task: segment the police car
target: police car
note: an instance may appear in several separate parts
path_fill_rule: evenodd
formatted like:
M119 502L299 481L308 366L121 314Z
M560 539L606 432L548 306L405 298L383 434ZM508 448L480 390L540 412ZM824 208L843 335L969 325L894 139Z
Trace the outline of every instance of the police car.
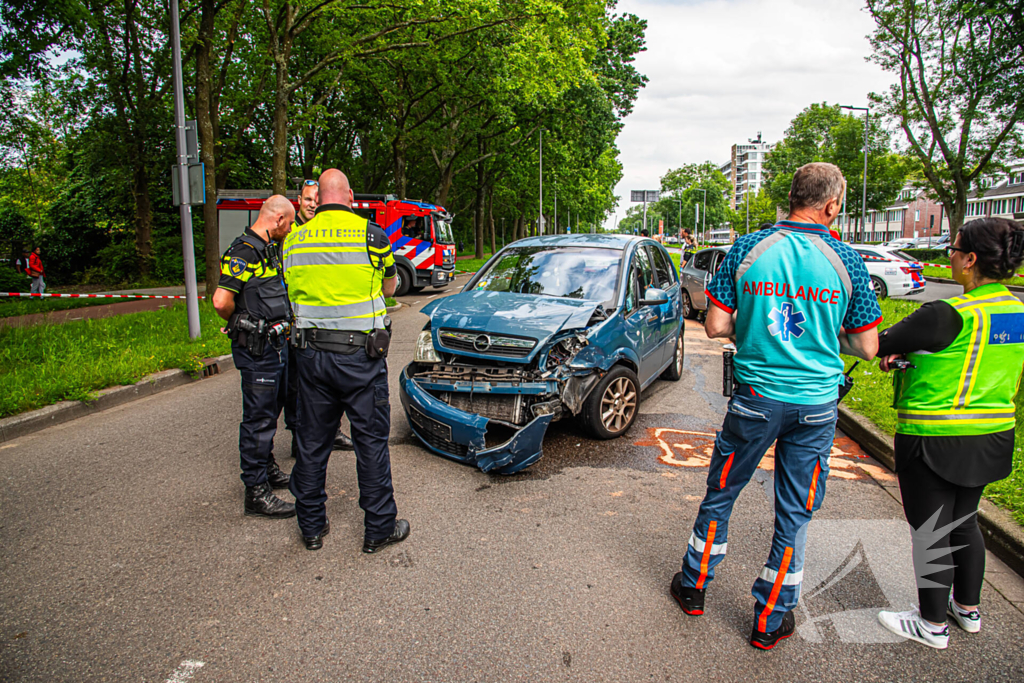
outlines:
M862 245L849 245L863 257L876 294L881 299L890 296L912 295L924 291L926 283L923 273L923 264L913 260L897 251L882 246Z

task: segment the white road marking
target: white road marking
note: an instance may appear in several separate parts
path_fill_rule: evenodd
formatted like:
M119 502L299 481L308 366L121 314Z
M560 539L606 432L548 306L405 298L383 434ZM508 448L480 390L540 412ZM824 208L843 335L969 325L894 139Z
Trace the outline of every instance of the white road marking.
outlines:
M431 299L437 296L437 294L433 294L428 296L428 299Z
M205 662L193 660L184 660L174 672L166 679L165 683L185 683L193 678L195 671L203 667Z

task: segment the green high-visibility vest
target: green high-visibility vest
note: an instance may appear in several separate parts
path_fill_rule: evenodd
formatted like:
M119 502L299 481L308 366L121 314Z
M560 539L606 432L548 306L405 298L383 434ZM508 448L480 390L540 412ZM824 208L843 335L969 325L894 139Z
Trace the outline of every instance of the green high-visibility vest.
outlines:
M1000 284L993 283L979 287L967 294L946 300L963 319L962 330L952 344L942 351L908 353L908 360L917 367L897 375L895 406L898 414L897 432L910 435L949 436L988 434L1013 429L1015 425L1014 399L1024 366L1024 304Z
M386 310L382 289L385 268L394 263L389 242L378 227L373 245L368 239L369 222L348 210L319 210L314 217L292 231L284 241L285 278L297 328L368 331L374 328L383 329Z

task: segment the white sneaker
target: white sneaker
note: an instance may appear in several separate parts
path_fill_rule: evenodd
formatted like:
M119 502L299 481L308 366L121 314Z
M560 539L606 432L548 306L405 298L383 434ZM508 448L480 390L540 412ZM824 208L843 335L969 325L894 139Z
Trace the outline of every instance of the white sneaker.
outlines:
M900 637L910 639L936 649L946 649L948 645L949 633L949 626L945 624L939 632L933 632L931 626L921 618L917 607L909 611L903 612L880 611L877 617L883 626Z
M963 612L953 601L952 596L948 602L947 613L956 621L960 628L969 633L976 633L980 631L980 614L977 609L967 612Z

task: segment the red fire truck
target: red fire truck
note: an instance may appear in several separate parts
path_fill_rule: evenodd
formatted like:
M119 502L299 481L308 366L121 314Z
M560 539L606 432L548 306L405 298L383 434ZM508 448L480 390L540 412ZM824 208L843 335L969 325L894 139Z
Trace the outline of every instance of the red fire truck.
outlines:
M445 287L454 279L455 245L451 228L452 216L442 207L418 200L399 200L392 195L355 194L352 210L384 227L390 239L398 270L399 283L396 292L397 297L430 286L437 288ZM264 201L271 193L267 191L241 190L221 190L217 200L219 223L221 252L225 251L236 237L253 224ZM297 206L298 192L288 192L286 196Z

